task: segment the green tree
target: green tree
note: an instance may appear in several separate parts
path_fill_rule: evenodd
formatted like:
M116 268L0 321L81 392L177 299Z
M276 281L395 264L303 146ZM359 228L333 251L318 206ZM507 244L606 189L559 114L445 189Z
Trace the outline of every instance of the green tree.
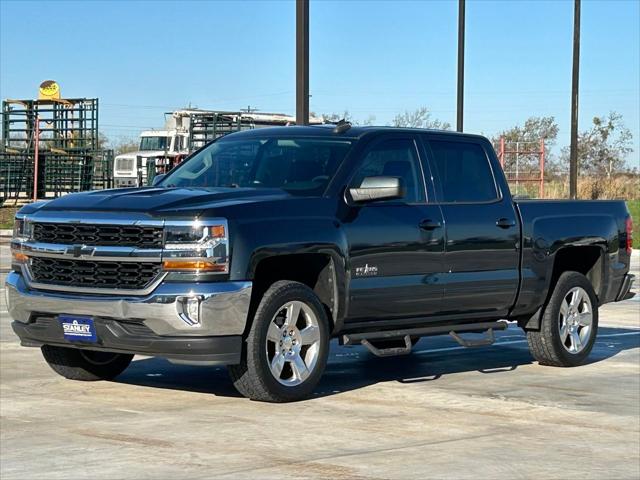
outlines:
M392 121L392 125L398 127L423 128L443 130L450 130L451 126L448 122L444 122L440 120L432 118L431 113L428 108L423 106L413 111L406 111L396 115Z
M622 115L616 112L610 112L608 116L594 117L590 129L580 133L578 137L578 152L579 174L585 173L589 175L610 177L614 174L626 171L626 156L632 152L632 133L624 124ZM563 156L568 168L569 149L564 149Z
M512 172L517 168L521 171L533 171L539 168L540 157L538 153L540 149L540 141L544 139L545 151L545 160L547 164L547 170L552 170L557 166L553 161L550 151L556 142L559 129L554 117L529 117L522 126L517 125L501 132L492 137L492 142L496 152L500 152L500 142L503 138L506 151L529 151L533 153L505 154L504 163L505 171Z

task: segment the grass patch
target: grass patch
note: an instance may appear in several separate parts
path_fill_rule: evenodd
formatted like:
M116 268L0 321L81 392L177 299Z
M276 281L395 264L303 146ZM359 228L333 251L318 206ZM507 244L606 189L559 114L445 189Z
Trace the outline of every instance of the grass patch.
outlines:
M4 206L0 208L0 229L13 229L14 219L16 213L20 207L12 207Z
M633 229L633 249L640 249L640 200L627 200L627 206L630 212L633 219L634 228Z

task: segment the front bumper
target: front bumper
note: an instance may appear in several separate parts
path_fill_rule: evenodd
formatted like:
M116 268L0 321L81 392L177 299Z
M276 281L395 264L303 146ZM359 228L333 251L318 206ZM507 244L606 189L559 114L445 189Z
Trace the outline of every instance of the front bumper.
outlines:
M242 348L242 335L205 337L171 337L155 335L150 331L141 330L135 323L104 319L98 319L94 321L98 339L97 343L68 342L64 338L61 327L54 316L38 317L26 324L16 321L12 322L13 331L20 337L22 346L39 347L43 345L51 345L84 349L165 357L175 362L232 365L240 363Z
M23 275L12 271L6 278L6 297L9 315L15 320L14 329L24 344L64 343L57 321L45 329L36 324L39 317L63 314L93 316L96 320L96 327L104 349L171 357L194 354L194 347L198 351L197 355L208 353L214 355L222 340L218 337L238 337L230 342L237 345L238 359L241 346L241 337L245 330L251 295L252 282L168 283L162 283L150 294L143 296L90 295L40 290L31 288ZM195 296L200 299L200 323L196 324L183 320L181 300ZM139 324L148 330L140 340L140 328L133 337L119 326L121 322ZM222 350L227 353L231 346L227 345Z

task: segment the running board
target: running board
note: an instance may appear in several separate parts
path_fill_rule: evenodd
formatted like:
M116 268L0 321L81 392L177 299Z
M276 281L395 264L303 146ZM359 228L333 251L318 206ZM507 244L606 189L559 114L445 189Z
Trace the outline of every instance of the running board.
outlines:
M412 349L412 344L410 335L405 335L404 337L405 347L394 347L382 349L379 349L372 344L366 339L361 339L361 344L367 348L370 352L379 357L384 357L406 355L410 353Z
M491 328L486 331L486 337L481 339L465 339L461 337L454 331L450 331L449 335L457 341L461 346L470 348L490 345L495 342L494 329Z
M411 350L411 337L417 337L447 334L451 335L459 344L465 347L473 347L489 345L495 342L494 330L505 330L508 326L507 321L498 321L451 325L444 325L436 326L366 332L347 333L342 336L343 345L352 345L361 344L368 348L372 353L378 356L387 356L408 354ZM390 340L393 339L404 339L406 346L387 349L378 349L369 342L373 340ZM477 340L469 340L461 338L459 333L477 333L486 332L487 337Z

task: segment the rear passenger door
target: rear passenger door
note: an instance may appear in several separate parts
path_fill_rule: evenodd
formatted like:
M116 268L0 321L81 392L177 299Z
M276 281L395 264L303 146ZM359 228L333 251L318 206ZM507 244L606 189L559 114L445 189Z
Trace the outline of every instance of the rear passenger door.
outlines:
M515 210L509 192L501 192L489 157L492 153L489 143L481 139L448 136L426 135L423 138L429 163L431 167L436 194L446 224L445 263L443 313L483 317L498 317L506 315L515 300L519 278L519 228Z
M439 276L443 273L444 227L439 205L429 204L418 146L419 139L409 135L391 135L387 134L366 147L347 184L347 188L358 188L365 177L388 176L400 178L405 190L404 198L373 201L365 203L354 203L346 197L347 213L342 220L349 244L350 273L348 317L346 321L371 320L381 320L422 316L436 314L440 311L443 293L443 289Z

